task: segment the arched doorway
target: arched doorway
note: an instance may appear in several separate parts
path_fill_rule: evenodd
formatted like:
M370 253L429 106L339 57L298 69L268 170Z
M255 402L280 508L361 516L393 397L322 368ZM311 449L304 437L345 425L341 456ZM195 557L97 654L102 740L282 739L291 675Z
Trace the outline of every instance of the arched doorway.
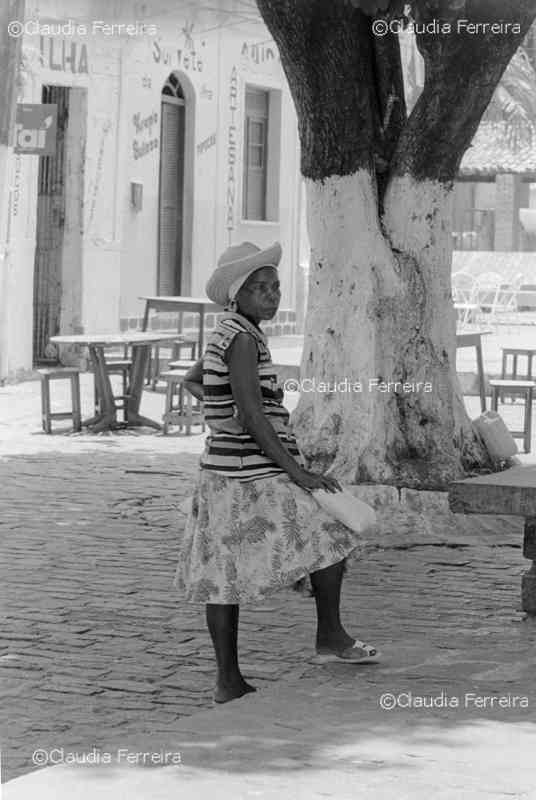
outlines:
M158 255L157 290L158 295L171 295L186 294L190 291L191 275L191 222L193 207L193 148L190 141L192 133L193 115L193 92L187 81L180 79L176 73L170 73L163 87L161 97L161 126L159 194Z

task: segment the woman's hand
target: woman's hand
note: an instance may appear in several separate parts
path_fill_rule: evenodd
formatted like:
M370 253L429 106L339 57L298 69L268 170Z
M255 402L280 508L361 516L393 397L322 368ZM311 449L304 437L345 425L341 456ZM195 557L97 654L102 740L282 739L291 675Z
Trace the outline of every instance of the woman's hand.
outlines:
M293 481L307 491L312 491L316 489L322 489L329 492L334 493L343 489L335 478L317 474L306 470L302 468L298 468L298 470L290 475Z
M284 392L282 388L281 387L277 387L277 388L274 392L274 399L281 402L284 398Z

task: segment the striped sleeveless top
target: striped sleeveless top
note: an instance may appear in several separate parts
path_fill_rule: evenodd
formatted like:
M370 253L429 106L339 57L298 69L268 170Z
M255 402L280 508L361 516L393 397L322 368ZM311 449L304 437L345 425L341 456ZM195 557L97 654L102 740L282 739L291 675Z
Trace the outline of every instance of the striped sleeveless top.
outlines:
M285 471L267 457L255 440L248 432L239 418L238 411L232 395L228 366L224 359L224 355L237 333L246 333L254 338L257 346L257 367L262 397L263 410L284 447L302 464L302 459L289 425L289 411L282 405L283 389L278 385L265 335L254 324L238 313L226 312L210 335L203 358L204 416L210 431L201 460L201 468L244 481L280 474Z

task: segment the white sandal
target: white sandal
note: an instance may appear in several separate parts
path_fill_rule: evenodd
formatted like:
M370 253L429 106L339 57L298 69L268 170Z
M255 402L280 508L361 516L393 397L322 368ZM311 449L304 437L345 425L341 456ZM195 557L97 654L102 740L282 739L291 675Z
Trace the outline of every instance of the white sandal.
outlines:
M331 651L328 653L321 653L317 652L314 658L314 663L321 664L339 662L344 662L357 664L366 663L375 663L380 659L381 655L374 647L359 640L355 640L353 645L338 651ZM352 653L352 651L365 651L366 656L358 656L356 652Z

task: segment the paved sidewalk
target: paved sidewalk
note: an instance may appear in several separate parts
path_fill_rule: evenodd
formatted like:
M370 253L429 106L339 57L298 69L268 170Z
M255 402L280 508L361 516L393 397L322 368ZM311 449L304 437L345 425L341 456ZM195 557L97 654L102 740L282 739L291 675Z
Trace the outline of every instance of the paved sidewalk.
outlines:
M181 725L163 745L162 758L181 762L151 769L126 764L100 766L84 765L53 767L12 782L5 787L5 800L24 800L37 797L41 800L115 800L122 797L131 800L210 800L245 800L249 798L287 800L323 798L389 800L463 800L467 798L530 799L536 797L534 756L536 728L521 712L492 713L453 709L380 711L377 704L382 687L407 689L396 668L384 667L383 674L334 668L330 675L269 691L263 697L245 698L217 711L200 713ZM420 692L428 690L437 701L442 699L440 682L425 677L442 670L432 658L413 667ZM160 739L128 741L129 752L158 751ZM449 679L450 690L462 696L468 684ZM449 660L443 659L443 673Z

